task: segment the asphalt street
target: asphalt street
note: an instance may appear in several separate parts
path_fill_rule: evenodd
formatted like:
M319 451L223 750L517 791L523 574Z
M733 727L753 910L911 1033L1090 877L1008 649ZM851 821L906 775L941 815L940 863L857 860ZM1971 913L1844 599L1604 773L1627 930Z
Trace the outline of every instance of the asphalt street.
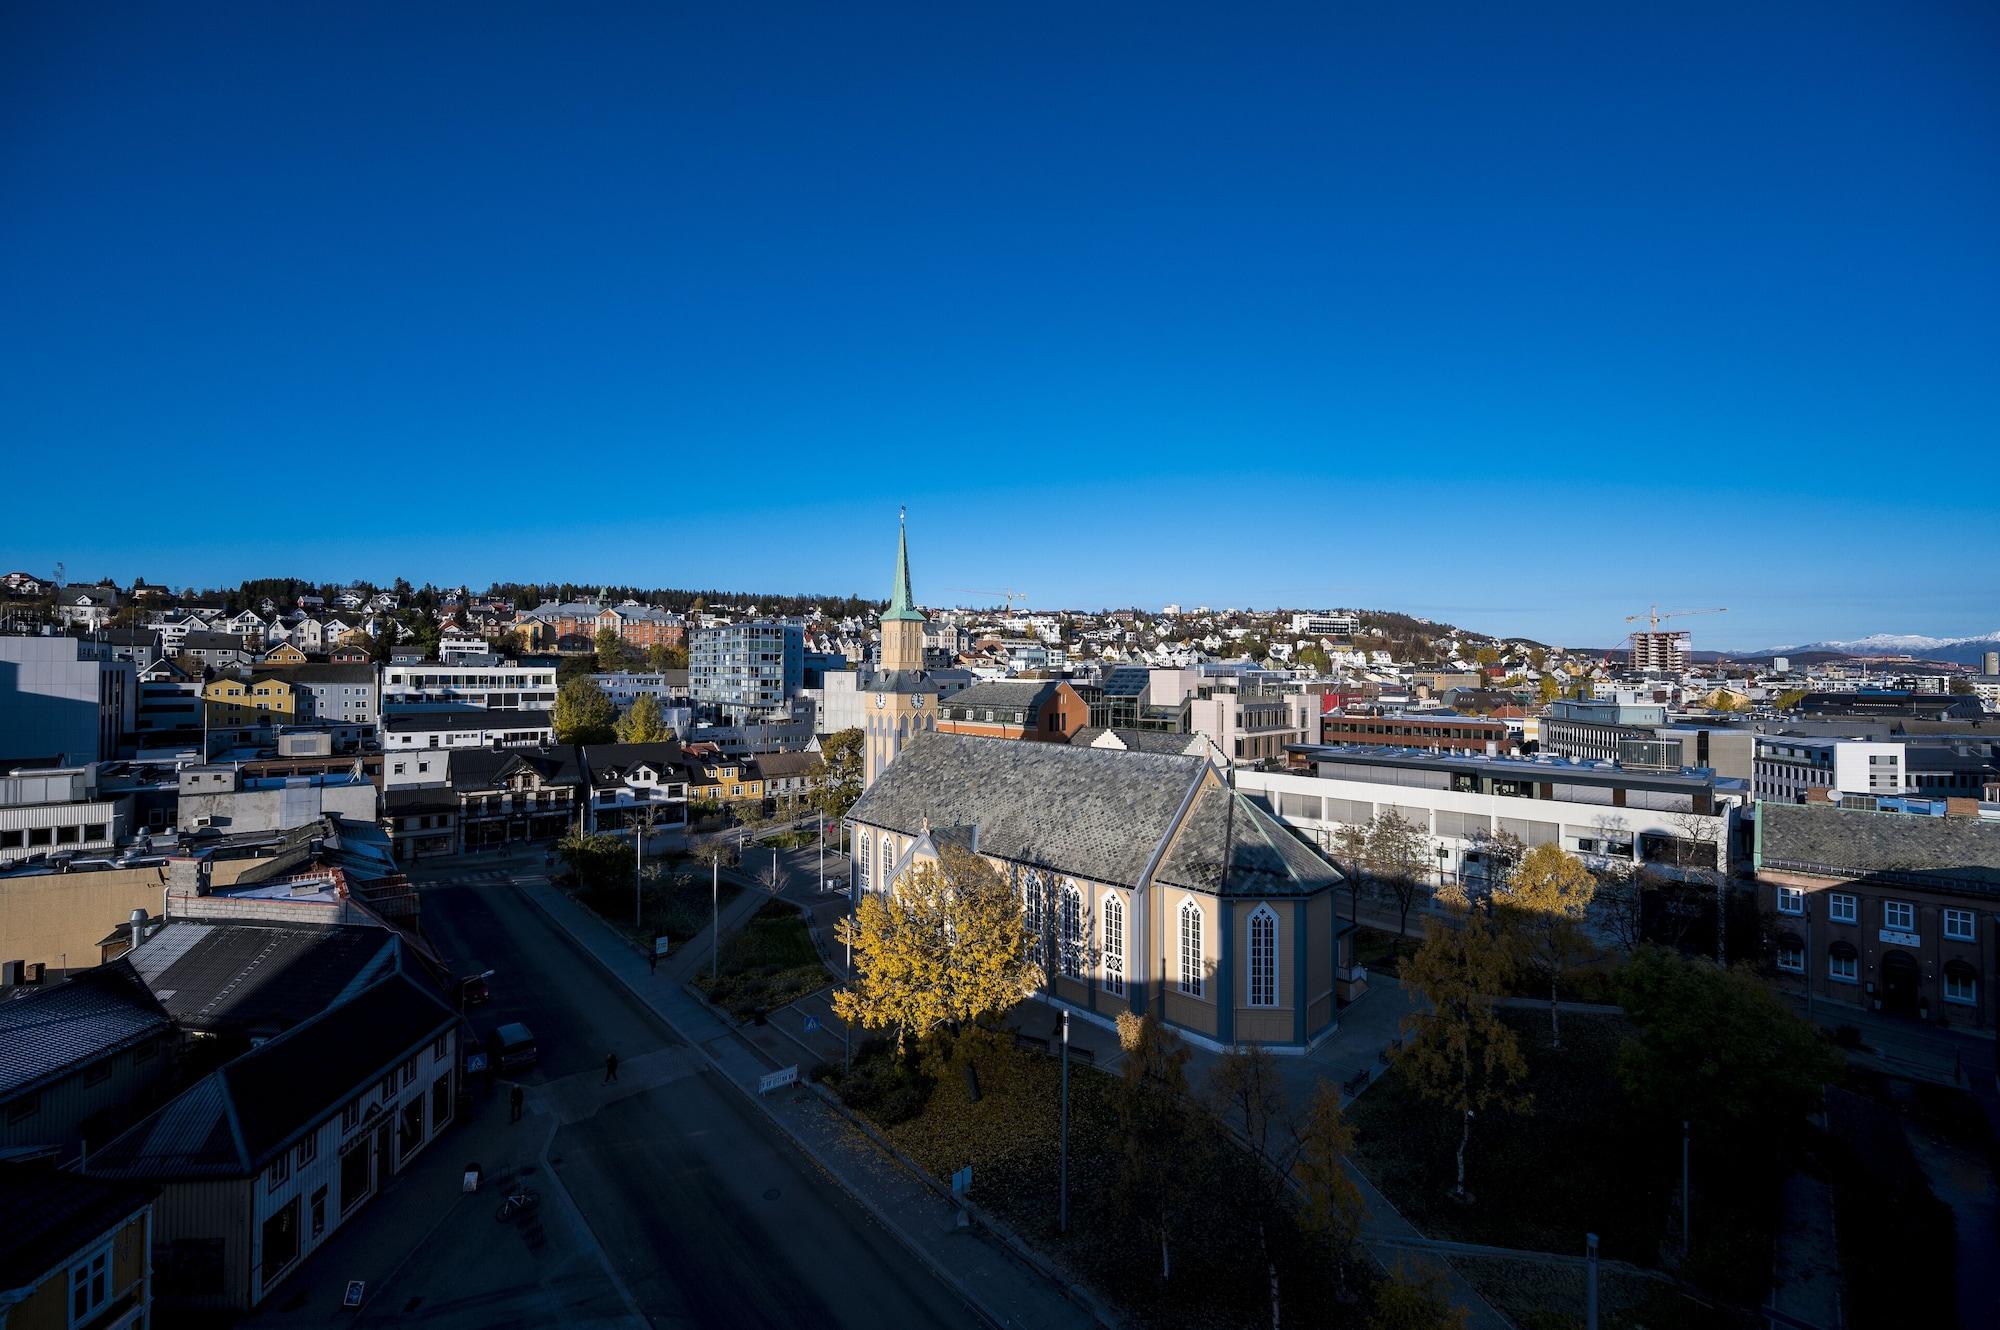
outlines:
M479 880L457 866L424 874L424 931L460 973L492 968L491 1000L471 1014L482 1035L508 1020L525 1022L536 1034L541 1064L523 1077L560 1115L552 1162L641 1313L655 1326L964 1326L977 1320L974 1313L669 1029L618 985L505 881ZM622 1086L603 1085L604 1059L612 1051L620 1056Z

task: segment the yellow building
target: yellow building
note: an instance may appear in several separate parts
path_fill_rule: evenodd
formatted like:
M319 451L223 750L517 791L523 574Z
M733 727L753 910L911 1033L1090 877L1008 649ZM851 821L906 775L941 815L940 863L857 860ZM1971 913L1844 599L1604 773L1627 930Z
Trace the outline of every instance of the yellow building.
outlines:
M274 723L290 723L300 716L299 691L293 684L273 676L255 676L251 679L221 678L206 683L202 693L207 724L220 727Z
M714 802L761 800L764 796L763 780L758 768L747 762L726 758L693 763L688 796L692 802Z
M10 1237L18 1232L21 1240L0 1245L0 1322L9 1330L70 1330L74 1327L149 1325L152 1311L151 1248L154 1189L79 1176L52 1168L17 1164L0 1169L0 1205L9 1216Z

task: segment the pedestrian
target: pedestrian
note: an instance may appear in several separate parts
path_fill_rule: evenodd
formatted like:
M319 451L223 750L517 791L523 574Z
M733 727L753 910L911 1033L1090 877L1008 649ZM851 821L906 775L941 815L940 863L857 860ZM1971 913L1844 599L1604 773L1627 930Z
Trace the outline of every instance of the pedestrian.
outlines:
M521 1085L517 1084L512 1087L510 1095L510 1104L511 1114L510 1121L517 1122L522 1119L524 1112L524 1090Z
M648 953L649 974L656 973L658 956L656 951Z
M605 1073L604 1084L616 1083L618 1079L618 1056L614 1053L607 1054L605 1065Z

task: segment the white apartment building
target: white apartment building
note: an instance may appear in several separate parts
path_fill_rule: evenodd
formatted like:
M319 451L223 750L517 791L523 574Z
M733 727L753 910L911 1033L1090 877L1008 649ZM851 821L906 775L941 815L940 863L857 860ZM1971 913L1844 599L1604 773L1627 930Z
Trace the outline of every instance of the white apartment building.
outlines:
M1717 789L1712 777L1660 772L1629 772L1606 765L1549 758L1512 758L1365 747L1326 746L1311 750L1312 772L1237 772L1238 789L1266 798L1278 816L1331 853L1335 834L1345 825L1364 825L1391 808L1434 840L1440 875L1484 878L1482 840L1507 832L1529 847L1551 842L1599 867L1644 863L1729 869L1732 822L1742 796Z
M621 712L642 696L651 696L664 707L672 705L675 698L688 696L686 671L677 671L678 685L663 671L621 671L594 673L591 678Z
M491 664L427 662L392 664L383 670L381 700L384 710L458 705L497 709L552 709L557 695L556 667L506 662Z
M486 710L467 708L454 711L408 711L385 714L381 721L383 747L387 752L409 749L520 747L553 743L554 736L548 711L499 709Z
M1786 803L1805 803L1815 789L1837 802L1840 794L1895 795L1909 790L1905 745L1899 742L1778 735L1757 735L1752 790L1757 799Z
M1359 617L1352 614L1334 613L1300 612L1291 615L1291 631L1296 634L1317 637L1350 637L1360 631Z

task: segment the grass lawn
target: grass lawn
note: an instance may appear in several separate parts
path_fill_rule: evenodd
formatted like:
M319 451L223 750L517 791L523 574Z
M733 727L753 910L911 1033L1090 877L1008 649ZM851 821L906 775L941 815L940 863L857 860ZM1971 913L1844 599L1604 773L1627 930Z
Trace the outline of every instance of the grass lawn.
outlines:
M1586 1231L1599 1233L1603 1257L1659 1268L1670 1233L1679 1182L1680 1133L1646 1127L1615 1078L1617 1050L1632 1028L1622 1016L1564 1014L1562 1051L1551 1051L1546 1012L1509 1010L1502 1015L1519 1034L1535 1106L1527 1115L1496 1115L1475 1123L1467 1156L1467 1183L1476 1200L1464 1205L1449 1197L1460 1125L1455 1115L1418 1097L1394 1067L1349 1109L1359 1138L1353 1159L1413 1223L1430 1235L1461 1241L1560 1253L1582 1253ZM1774 1161L1696 1159L1694 1178L1697 1249L1688 1274L1724 1299L1754 1303L1764 1291L1775 1228L1778 1172Z
M777 900L763 905L737 934L725 940L719 953L720 976L711 983L704 972L698 980L712 1000L741 1021L760 1011L774 1010L819 990L832 980L814 947L806 921L793 907Z
M1118 1210L1122 1142L1117 1106L1122 1080L1073 1061L1070 1082L1070 1228L1066 1236L1057 1230L1060 1065L1055 1057L984 1043L973 1058L981 1096L974 1102L961 1061L927 1060L922 1077L896 1071L879 1045L857 1062L854 1075L868 1079L880 1098L843 1086L895 1144L938 1178L971 1164L974 1197L1138 1325L1196 1327L1269 1324L1269 1290L1257 1240L1260 1208L1248 1158L1204 1118L1191 1143L1175 1147L1190 1179L1205 1179L1173 1222L1171 1281L1159 1280L1160 1252L1136 1222ZM1289 1215L1270 1219L1278 1249L1284 1323L1289 1327L1331 1324L1345 1311L1325 1292L1333 1286L1331 1271L1299 1249Z
M633 894L629 880L618 888L595 892L579 892L578 899L598 913L601 919L645 950L651 950L657 937L665 934L675 952L709 926L712 910L710 881L706 869L697 874L688 863L669 864L659 876L649 878L641 887L642 922L635 925ZM724 880L719 887L719 908L726 909L742 888Z
M1585 1330L1585 1274L1579 1267L1547 1265L1516 1259L1454 1256L1452 1265L1497 1309L1522 1330ZM1607 1330L1756 1330L1758 1319L1698 1301L1665 1282L1603 1269L1599 1283L1600 1325Z

